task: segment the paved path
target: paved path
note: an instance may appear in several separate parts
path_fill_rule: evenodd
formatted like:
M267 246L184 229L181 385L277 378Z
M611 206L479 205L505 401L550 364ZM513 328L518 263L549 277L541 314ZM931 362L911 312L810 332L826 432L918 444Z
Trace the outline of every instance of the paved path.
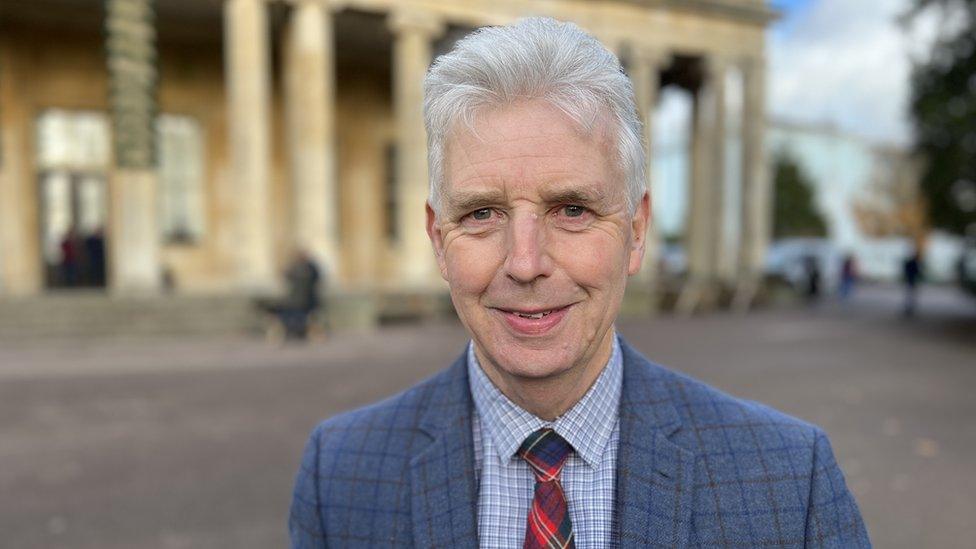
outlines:
M246 340L189 341L4 343L0 351L0 548L265 548L286 546L285 519L293 475L305 436L318 419L390 394L445 366L461 350L466 337L457 325L392 328L375 334L338 337L324 344L278 349ZM898 317L898 294L886 289L865 289L851 305L691 318L621 322L620 331L649 357L741 396L760 400L825 427L861 505L877 548L972 547L976 504L976 304L946 290L929 289L922 296L920 317L909 321Z

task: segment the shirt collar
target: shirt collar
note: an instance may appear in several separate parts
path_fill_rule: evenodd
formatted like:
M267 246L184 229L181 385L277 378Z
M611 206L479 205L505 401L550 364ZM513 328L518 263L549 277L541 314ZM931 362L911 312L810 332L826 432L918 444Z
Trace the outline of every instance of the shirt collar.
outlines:
M483 371L475 354L473 341L468 345L467 360L470 388L475 407L484 428L498 452L497 458L504 462L511 460L526 437L533 432L544 427L551 427L570 444L587 465L595 468L600 462L617 421L622 384L622 356L618 339L614 335L612 353L610 359L594 383L582 398L564 414L552 422L547 422L516 405L499 390Z

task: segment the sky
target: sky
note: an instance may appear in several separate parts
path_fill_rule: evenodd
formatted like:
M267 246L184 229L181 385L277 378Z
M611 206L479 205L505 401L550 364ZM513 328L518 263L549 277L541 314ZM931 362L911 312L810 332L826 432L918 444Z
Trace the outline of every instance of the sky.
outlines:
M912 140L911 125L907 114L912 57L924 55L937 33L938 26L935 17L925 16L911 29L904 29L896 19L907 10L910 0L771 0L770 4L783 15L769 29L767 40L767 110L773 121L832 126L844 132L864 137L872 142L908 146ZM688 93L665 87L654 120L655 168L655 214L664 233L680 233L687 207L687 151L691 105Z
M767 43L768 69L768 109L774 119L834 125L843 130L883 142L906 144L911 141L911 126L907 116L911 58L924 55L938 31L938 22L933 15L924 17L908 30L895 21L909 6L911 0L772 0L771 5L781 11L783 17L769 30Z

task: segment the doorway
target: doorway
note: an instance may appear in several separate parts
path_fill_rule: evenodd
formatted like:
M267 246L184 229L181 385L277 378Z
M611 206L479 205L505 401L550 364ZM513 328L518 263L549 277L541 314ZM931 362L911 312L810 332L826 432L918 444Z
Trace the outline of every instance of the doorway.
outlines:
M109 123L106 115L100 112L51 109L41 113L37 121L38 196L40 203L40 234L45 287L52 289L105 288L107 260L105 234L108 207Z

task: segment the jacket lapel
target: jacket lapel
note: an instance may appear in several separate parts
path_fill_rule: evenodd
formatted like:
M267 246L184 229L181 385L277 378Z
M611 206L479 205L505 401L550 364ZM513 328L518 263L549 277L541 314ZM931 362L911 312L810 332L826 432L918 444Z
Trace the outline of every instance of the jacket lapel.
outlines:
M418 427L432 438L432 442L411 460L411 504L415 547L477 547L477 495L471 418L472 406L466 368L466 355L462 354L452 367L441 377L420 405L426 409Z
M617 510L620 546L624 548L655 547L683 547L687 545L690 526L693 492L694 454L670 441L669 437L681 428L680 418L673 404L664 379L665 370L652 364L622 340L624 378L620 409L620 437L617 468Z

